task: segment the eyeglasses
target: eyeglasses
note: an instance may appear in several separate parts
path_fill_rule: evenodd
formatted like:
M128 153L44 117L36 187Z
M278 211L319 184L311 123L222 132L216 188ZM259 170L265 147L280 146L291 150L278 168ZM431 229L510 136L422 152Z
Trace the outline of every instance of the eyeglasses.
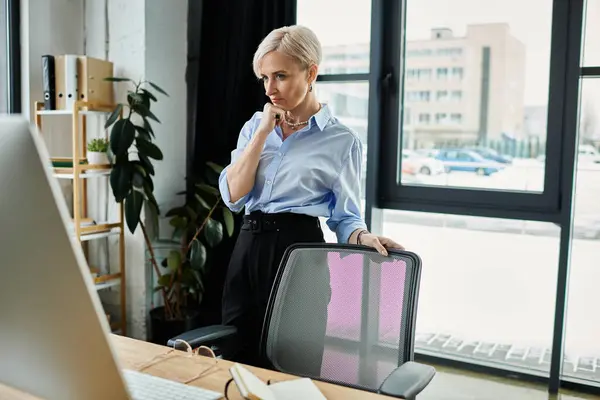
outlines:
M187 384L199 379L219 370L217 358L213 350L205 346L200 346L194 349L189 343L181 339L176 339L173 344L173 348L166 352L155 356L151 359L137 366L137 370L141 372L164 361L181 357L191 359L196 363L202 365L206 365L206 368L199 373L188 379L178 381L181 383ZM181 346L185 348L185 353L181 352Z

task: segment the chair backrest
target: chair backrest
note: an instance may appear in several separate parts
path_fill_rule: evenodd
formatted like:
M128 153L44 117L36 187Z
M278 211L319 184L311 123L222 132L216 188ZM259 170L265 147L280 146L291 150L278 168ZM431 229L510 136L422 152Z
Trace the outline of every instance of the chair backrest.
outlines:
M416 254L404 251L390 251L387 257L381 256L373 249L360 246L327 243L294 245L287 249L277 274L271 295L263 329L261 352L275 369L293 374L370 390L377 390L382 382L394 369L413 358L416 314L421 268L421 260Z

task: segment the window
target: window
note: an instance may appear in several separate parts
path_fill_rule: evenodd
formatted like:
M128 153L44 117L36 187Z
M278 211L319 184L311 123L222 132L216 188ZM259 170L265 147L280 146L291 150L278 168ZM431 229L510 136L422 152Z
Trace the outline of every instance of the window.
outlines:
M455 102L458 102L462 100L462 91L458 90L453 90L451 93L451 100Z
M600 350L597 341L600 320L594 313L598 276L592 256L600 251L600 209L597 205L600 138L594 122L600 118L600 53L598 44L600 13L598 2L553 0L509 0L502 2L487 0L385 0L373 2L370 47L369 72L361 76L326 76L321 79L341 88L363 78L368 102L367 123L368 161L365 204L366 220L372 230L395 238L422 257L427 266L422 275L415 349L420 353L498 369L520 376L547 377L549 393L556 393L561 384L577 382L600 387ZM349 97L338 106L349 110ZM331 0L342 10L341 0ZM588 35L582 47L582 31ZM582 95L578 104L581 77Z
M8 112L9 96L8 51L7 20L8 20L7 3L5 0L0 0L0 114Z
M435 116L436 124L443 124L447 123L447 121L448 115L445 113L436 113Z
M437 68L436 72L437 76L436 74L438 80L443 80L447 79L448 75L448 68Z
M430 121L430 114L424 113L420 113L419 116L419 123L424 124L428 124Z
M585 33L584 48L582 55L583 60L582 64L584 67L593 66L600 66L600 4L598 1L586 0L584 31Z
M451 73L452 79L461 80L463 79L463 68L461 67L454 67L451 69Z
M366 193L366 176L368 140L370 59L371 53L371 9L372 5L370 0L360 0L347 4L342 4L336 1L306 0L297 0L297 23L308 27L315 32L321 43L323 57L315 90L320 101L329 105L333 115L358 134L363 145L363 157L361 191L363 206ZM331 15L337 16L332 20Z
M322 46L323 58L320 69L332 68L334 74L351 73L368 73L370 69L369 63L370 49L371 5L371 0L357 0L350 5L346 4L342 6L336 1L306 0L297 0L297 22L312 29L318 37ZM331 19L335 15L335 22Z
M458 124L462 123L462 114L458 113L453 113L450 115L450 119L452 123Z
M528 218L555 221L560 213L559 183L561 134L563 114L560 99L549 95L550 82L554 82L554 91L564 87L564 73L567 63L566 50L553 30L553 16L556 21L554 31L565 29L567 15L560 15L553 9L561 6L559 0L533 0L527 3L536 15L535 21L524 17L522 1L510 0L501 7L493 1L461 0L455 3L438 0L406 0L406 6L397 8L398 24L403 24L406 35L397 38L394 45L400 48L423 48L435 46L439 49L461 48L461 57L438 56L418 59L407 57L397 59L397 73L406 73L397 80L398 89L402 92L431 90L436 101L449 103L432 112L432 124L405 131L398 121L401 105L385 99L382 104L386 130L399 132L395 143L385 142L380 171L387 175L379 198L391 207L409 207L424 211L437 209L434 203L461 213L465 204L482 210L488 216L506 217L526 214ZM425 150L432 158L443 149L460 148L476 153L482 158L468 168L458 169L449 167L452 160L439 160L447 167L441 176L413 177L402 173L401 150ZM410 79L409 70L430 69L434 75L427 83ZM544 130L527 130L547 120ZM529 35L533 22L537 35ZM448 50L440 50L443 54L456 53ZM532 118L538 118L541 122L534 125ZM546 163L546 154L553 160Z
M0 114L5 113L19 113L21 108L20 99L20 50L19 25L20 17L18 0L0 0Z
M416 330L415 351L419 353L508 369L524 369L548 376L552 341L552 330L560 229L553 224L477 217L384 210L383 234L404 240L403 244L426 260L421 280ZM409 161L425 163L424 159L416 157ZM468 399L472 393L463 393ZM456 251L467 247L468 251Z
M579 112L579 137L574 204L573 227L571 242L571 270L569 282L569 296L567 306L565 346L565 358L562 374L568 377L585 380L600 385L600 343L597 338L600 331L600 314L595 311L598 291L597 284L600 280L600 270L596 261L600 250L600 203L597 195L600 191L600 154L598 150L600 143L600 76L582 79Z

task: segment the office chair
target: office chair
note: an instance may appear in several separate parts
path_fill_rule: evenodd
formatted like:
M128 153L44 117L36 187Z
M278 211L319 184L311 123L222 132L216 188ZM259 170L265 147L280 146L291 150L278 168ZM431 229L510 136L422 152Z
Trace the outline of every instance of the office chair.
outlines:
M435 374L435 368L413 362L416 313L422 260L415 254L404 251L389 251L388 257L381 256L374 249L362 246L326 243L294 245L287 249L276 276L263 325L260 354L278 371L379 393L405 399L412 399L426 387ZM225 348L227 340L237 333L234 327L217 325L186 332L169 340L168 345L173 346L176 339L184 339L194 347L202 345Z

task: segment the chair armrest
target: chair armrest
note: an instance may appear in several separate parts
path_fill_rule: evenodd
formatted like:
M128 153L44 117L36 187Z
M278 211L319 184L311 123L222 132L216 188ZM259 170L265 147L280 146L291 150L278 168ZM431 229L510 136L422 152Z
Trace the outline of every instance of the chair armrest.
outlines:
M403 399L412 399L424 389L433 378L436 372L434 367L409 361L397 368L384 380L379 389L379 393Z
M168 340L167 346L174 347L176 339L180 339L183 340L190 344L193 349L200 346L205 346L210 347L219 343L225 340L228 340L237 334L237 328L226 325L213 325L195 329L181 334Z

